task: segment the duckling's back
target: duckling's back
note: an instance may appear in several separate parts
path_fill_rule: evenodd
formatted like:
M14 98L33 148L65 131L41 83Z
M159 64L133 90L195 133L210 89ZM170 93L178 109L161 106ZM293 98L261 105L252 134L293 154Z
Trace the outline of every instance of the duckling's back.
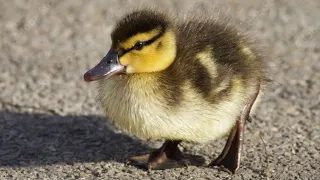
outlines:
M184 81L188 82L205 100L213 104L223 101L228 99L232 92L242 88L247 90L246 94L250 94L250 90L254 91L257 84L265 81L264 72L265 65L259 53L249 42L247 37L243 35L233 27L228 26L227 24L208 20L195 20L178 24L176 30L177 37L176 41L177 45L177 59L168 69L163 72L163 83L168 85L168 81L175 85L174 92L172 90L172 98L177 98L183 89L181 85ZM245 97L245 95L240 96Z

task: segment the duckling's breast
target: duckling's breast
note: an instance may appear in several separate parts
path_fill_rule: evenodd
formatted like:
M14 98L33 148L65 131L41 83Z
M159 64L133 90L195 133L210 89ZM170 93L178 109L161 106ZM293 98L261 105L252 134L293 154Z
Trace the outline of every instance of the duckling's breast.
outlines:
M162 94L161 90L154 77L149 75L135 75L133 76L121 75L100 81L99 90L99 97L101 104L110 120L114 122L116 126L132 134L142 138L159 139L174 139L201 142L216 139L228 133L231 129L240 115L241 111L245 104L246 97L242 96L245 89L239 88L233 88L228 97L215 103L211 103L203 99L202 95L197 92L187 80L181 86L181 96L178 104L173 105L169 104Z

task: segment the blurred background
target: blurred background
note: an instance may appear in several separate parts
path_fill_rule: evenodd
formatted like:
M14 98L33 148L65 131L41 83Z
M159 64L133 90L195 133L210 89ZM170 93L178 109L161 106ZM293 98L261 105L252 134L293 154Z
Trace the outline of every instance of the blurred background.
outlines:
M97 0L93 1L75 0L64 1L60 0L14 0L10 1L0 0L0 128L0 179L167 179L260 179L264 178L277 179L316 179L320 177L320 52L320 0L301 1L297 0L228 0L224 1L200 0L161 0ZM221 15L232 19L231 23L242 27L253 38L259 40L267 61L270 67L270 78L274 80L266 88L264 98L253 117L253 122L246 127L246 138L241 168L238 175L234 177L219 168L193 167L182 169L147 172L124 164L127 157L134 154L147 152L152 148L159 146L161 142L141 141L113 129L102 115L95 98L96 92L95 83L85 83L82 79L83 73L98 62L106 54L110 44L110 33L116 20L132 9L151 5L156 8L168 10L174 15L183 16L187 14L203 13L209 16ZM221 141L204 144L184 143L184 151L203 156L208 162L218 155L225 142Z

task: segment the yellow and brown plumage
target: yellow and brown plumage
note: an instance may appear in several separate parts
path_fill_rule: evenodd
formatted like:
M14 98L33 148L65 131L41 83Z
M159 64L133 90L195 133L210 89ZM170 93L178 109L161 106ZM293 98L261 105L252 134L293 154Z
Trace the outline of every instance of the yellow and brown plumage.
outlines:
M139 10L129 14L119 21L111 35L112 43L110 51L98 65L86 73L84 77L86 81L99 80L99 99L109 119L122 129L141 138L156 139L166 139L165 144L152 156L138 156L146 162L146 166L151 169L159 165L167 159L172 159L182 163L183 156L176 146L182 141L204 142L216 139L230 133L228 142L236 145L228 147L222 154L228 153L232 155L222 155L211 165L223 165L235 172L239 166L244 121L248 116L252 105L259 91L260 84L264 81L264 66L260 56L248 42L247 38L239 33L236 29L216 20L196 18L186 21L173 20L161 12L150 10ZM227 156L237 156L237 163L232 163ZM238 138L240 143L235 142Z

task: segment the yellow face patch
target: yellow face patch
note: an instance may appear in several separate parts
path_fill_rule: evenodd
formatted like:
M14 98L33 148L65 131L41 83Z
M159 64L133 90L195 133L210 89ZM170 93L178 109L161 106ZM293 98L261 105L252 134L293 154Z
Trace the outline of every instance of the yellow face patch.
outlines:
M126 66L126 73L134 73L155 72L160 71L165 69L171 65L175 58L176 54L176 43L174 33L170 31L162 33L164 34L150 44L145 45L141 50L137 50L133 49L128 52L122 56L121 56L119 60L122 65ZM138 34L130 38L120 45L123 49L131 49L137 41L143 42L147 41L159 35L160 30L158 29L151 30L153 31Z

